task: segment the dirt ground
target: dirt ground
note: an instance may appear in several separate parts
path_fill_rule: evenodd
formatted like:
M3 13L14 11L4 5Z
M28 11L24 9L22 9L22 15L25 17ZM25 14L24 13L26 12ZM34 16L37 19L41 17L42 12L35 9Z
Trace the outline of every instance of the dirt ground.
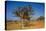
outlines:
M17 22L7 22L7 27L6 25L7 30L16 30L20 29L18 30L23 29L35 29L44 28L44 22L42 21L33 21L35 22L30 22L22 26L22 23L21 22L15 23Z

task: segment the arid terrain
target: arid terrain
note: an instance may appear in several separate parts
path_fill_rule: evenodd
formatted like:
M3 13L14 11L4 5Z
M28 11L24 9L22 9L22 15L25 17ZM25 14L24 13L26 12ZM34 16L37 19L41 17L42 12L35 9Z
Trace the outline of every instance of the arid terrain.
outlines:
M6 8L5 13L6 11L5 16L5 22L6 20L5 25L5 30L19 30L32 29L40 29L45 27L45 18L44 7L45 9L44 5L46 4L42 3L30 2L25 2L21 1L23 2L19 1L11 1L13 2L9 1L6 1L5 4L6 7L5 10Z
M20 21L16 22L12 21L14 22L7 22L7 27L6 25L7 30L13 30L24 29L35 29L44 28L44 22L42 21L33 21L27 22L29 23L23 22L26 24L22 24L22 22L18 22Z

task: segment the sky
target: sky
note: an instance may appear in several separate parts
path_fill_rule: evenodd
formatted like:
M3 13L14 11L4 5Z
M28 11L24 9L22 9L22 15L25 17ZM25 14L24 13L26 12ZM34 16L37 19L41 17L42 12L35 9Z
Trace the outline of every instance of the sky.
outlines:
M33 10L35 11L34 15L33 15L32 19L35 19L39 17L40 16L44 16L44 3L40 3L32 2L24 2L12 1L7 1L6 3L5 1L6 7L6 16L7 20L19 20L21 18L14 16L16 15L13 15L12 11L13 13L14 9L15 9L18 7L31 5ZM16 11L17 10L15 10L15 11Z

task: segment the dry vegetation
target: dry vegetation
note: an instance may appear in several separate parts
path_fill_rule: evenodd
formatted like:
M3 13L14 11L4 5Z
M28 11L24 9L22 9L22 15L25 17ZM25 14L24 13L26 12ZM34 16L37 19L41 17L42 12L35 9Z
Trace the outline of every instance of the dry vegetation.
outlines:
M24 22L25 24L22 26L22 22L7 22L7 28L6 26L7 30L12 30L23 29L29 29L40 28L44 28L44 22L42 21L29 21L31 22L26 22L28 23ZM24 26L24 27L23 28L23 26Z

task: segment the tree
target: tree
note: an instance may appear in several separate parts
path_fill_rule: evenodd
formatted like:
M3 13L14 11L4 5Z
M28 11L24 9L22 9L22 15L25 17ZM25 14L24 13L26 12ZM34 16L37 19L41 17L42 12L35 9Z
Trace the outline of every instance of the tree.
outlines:
M43 21L42 20L44 21L44 16L40 16L37 20Z
M14 15L18 16L18 17L21 17L23 20L22 20L22 26L23 26L23 29L25 25L27 25L27 23L29 23L28 21L30 21L30 19L34 13L33 13L34 11L32 9L31 5L25 6L24 7L19 7L13 12ZM25 20L25 19L27 19ZM27 21L26 20L27 20ZM26 21L26 22L25 22Z
M27 5L29 6L19 7L18 7L16 11L13 12L13 14L17 16L23 18L21 19L25 19L30 20L31 16L32 18L33 12L31 5Z

